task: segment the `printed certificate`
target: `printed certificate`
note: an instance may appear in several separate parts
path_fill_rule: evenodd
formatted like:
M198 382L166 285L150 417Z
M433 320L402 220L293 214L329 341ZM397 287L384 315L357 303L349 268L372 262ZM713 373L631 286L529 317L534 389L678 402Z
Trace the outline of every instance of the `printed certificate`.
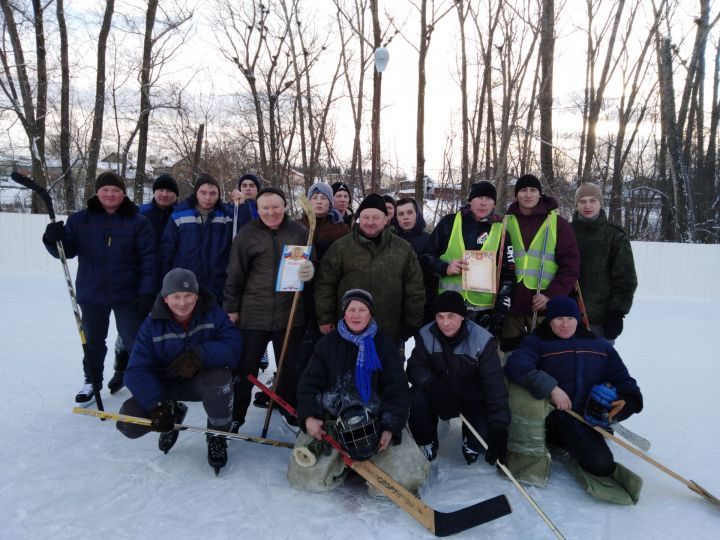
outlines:
M477 292L496 293L496 251L466 250L463 254L463 259L467 264L467 270L463 270L462 275L462 285L463 289Z
M309 260L312 247L308 246L284 245L275 288L275 292L291 292L302 291L304 284L298 277L298 271L300 267L304 262Z

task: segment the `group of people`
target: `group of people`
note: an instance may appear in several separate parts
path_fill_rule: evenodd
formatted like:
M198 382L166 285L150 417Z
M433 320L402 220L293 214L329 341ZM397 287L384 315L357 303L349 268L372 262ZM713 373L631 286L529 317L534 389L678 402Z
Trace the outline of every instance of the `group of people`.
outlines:
M429 233L417 201L369 193L352 211L352 190L345 184L314 183L307 192L314 216L314 235L309 239L309 216L291 219L284 191L263 185L255 174L242 175L229 203L222 202L220 184L209 174L198 175L192 195L178 203L178 185L169 175L160 176L153 186L153 201L139 210L125 195L124 181L112 172L98 176L95 196L65 223L50 223L42 240L54 256L61 241L68 256L79 256L77 288L89 350L84 360L85 384L76 397L77 403L89 403L101 384L109 317L112 310L124 348L130 352L127 366L116 363L116 374L133 395L121 406L122 413L151 419L151 428L119 422L118 427L127 437L138 437L152 430L160 432L159 448L166 453L174 444L188 407L182 401L202 401L211 429L237 432L245 421L253 388L246 375L257 375L269 342L277 354L284 349L282 376L276 380L275 391L297 409L297 418L283 411L286 422L301 429L295 448L312 447L317 459L311 468L291 460L287 476L294 487L316 491L330 489L342 482L344 465L337 453L321 445L326 432L337 436L352 458L373 460L412 492L421 486L439 450L438 421L463 416L462 454L469 465L483 455L488 463L526 464L537 457L512 441L538 437L514 431L533 423L543 431L540 462L549 444L564 448L586 478L614 478L622 489L629 474L621 474L604 440L593 430L562 412L569 409L585 415L587 402L606 404L606 419L622 419L642 409L642 394L612 345L631 306L637 284L629 241L622 229L606 220L600 187L587 183L578 187L572 224L558 215L557 204L534 175L522 175L514 185L514 198L504 217L497 211L497 189L485 180L472 185L466 205L446 217ZM294 310L293 294L276 290L284 245L314 247L296 275L305 285ZM462 275L470 270L469 251L491 259L488 290L467 289ZM208 461L217 471L228 462L225 438L208 436ZM613 389L615 399L592 401L601 385ZM414 347L405 364L403 343L414 336ZM584 297L583 314L571 295L581 289Z

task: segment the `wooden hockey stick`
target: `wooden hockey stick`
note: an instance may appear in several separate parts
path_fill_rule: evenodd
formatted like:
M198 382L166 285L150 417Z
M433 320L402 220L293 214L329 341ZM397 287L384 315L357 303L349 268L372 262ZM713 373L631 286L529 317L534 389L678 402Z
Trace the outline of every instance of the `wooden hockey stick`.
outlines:
M323 439L339 453L345 464L359 474L371 485L380 491L422 525L438 537L448 536L468 529L511 513L512 510L505 495L500 495L465 508L446 513L437 511L427 505L420 499L416 497L370 461L356 461L351 458L337 441L328 435L324 435ZM289 413L296 416L296 410L289 404L250 373L247 378Z
M592 426L581 416L573 410L565 410L569 415L581 422L591 427L606 438L613 441L634 454L685 485L691 490L697 493L714 504L720 506L720 499L713 495L694 481L686 479L641 451L605 430L598 426Z
M227 439L239 440L278 447L293 448L294 444L288 442L265 438L251 436L240 433L235 433L181 424L175 424L174 429L180 431L187 431L208 434L223 437ZM112 420L140 425L147 427L151 427L151 421L145 418L104 411L74 407L72 412L76 414L91 416L105 420Z
M528 493L516 479L507 466L498 460L497 465L512 482L552 531L559 540L565 540L565 537ZM467 419L461 413L459 418L487 451L488 447L486 442Z

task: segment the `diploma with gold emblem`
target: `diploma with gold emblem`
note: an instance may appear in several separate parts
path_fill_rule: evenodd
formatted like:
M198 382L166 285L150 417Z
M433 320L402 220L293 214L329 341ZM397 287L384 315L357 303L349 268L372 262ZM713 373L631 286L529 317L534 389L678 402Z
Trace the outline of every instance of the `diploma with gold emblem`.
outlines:
M298 271L300 267L304 262L309 260L312 247L308 246L284 245L276 283L275 292L291 292L302 291L304 283L298 278Z
M465 250L463 254L463 260L467 263L467 267L462 273L462 286L465 290L496 294L496 251Z

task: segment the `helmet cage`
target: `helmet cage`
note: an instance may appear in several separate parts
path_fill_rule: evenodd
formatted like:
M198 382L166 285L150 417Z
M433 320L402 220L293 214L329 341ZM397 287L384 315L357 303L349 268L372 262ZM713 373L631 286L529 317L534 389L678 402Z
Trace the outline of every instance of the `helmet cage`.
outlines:
M336 425L339 441L350 457L358 462L370 459L376 452L379 442L379 427L371 411L361 405L353 405L340 411L336 421Z

